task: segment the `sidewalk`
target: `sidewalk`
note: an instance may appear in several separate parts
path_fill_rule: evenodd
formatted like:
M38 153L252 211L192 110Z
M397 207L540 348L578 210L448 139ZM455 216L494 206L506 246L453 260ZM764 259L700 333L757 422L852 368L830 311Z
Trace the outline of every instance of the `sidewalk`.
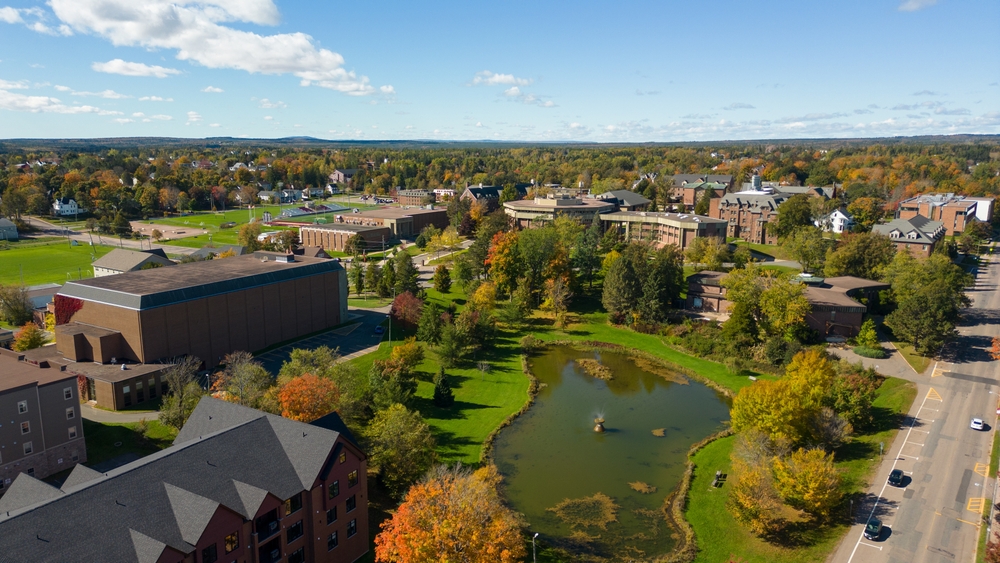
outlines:
M96 408L84 402L81 406L81 416L85 419L100 423L133 423L142 420L157 420L159 415L158 411L135 412L131 411L108 411Z

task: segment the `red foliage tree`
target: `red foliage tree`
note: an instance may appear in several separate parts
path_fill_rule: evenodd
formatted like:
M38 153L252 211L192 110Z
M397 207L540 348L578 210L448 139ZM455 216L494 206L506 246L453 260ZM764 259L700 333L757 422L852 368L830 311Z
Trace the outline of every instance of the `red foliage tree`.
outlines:
M75 298L61 295L56 295L54 298L55 315L56 325L62 325L70 322L72 318L83 306L83 301Z
M319 377L308 373L291 380L282 387L278 395L283 417L304 422L311 422L335 410L340 396L339 390L332 380Z
M1000 360L1000 336L996 336L992 338L992 345L989 353L993 360Z
M423 302L408 291L406 291L396 296L392 304L391 313L393 319L402 324L408 326L416 326L419 322L420 317L422 312Z

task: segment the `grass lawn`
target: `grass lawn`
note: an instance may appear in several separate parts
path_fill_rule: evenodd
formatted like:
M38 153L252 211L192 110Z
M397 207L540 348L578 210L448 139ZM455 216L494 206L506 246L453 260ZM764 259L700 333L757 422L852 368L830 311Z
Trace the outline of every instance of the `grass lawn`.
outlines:
M912 345L906 343L893 341L892 343L903 357L918 374L921 374L929 367L932 360L926 357L918 355Z
M60 242L29 244L12 244L8 250L0 250L0 284L21 284L23 275L23 283L30 286L51 283L64 283L70 279L76 279L93 277L92 262L112 250L111 246L92 246L86 245L72 246L64 239Z
M436 258L428 261L428 265L437 265L442 264L449 265L459 256L467 252L469 249L464 249L445 255L440 258Z
M761 268L763 270L772 270L781 273L799 274L802 270L798 268L787 266L781 266L767 265L767 263L762 263Z
M137 431L138 423L121 424L117 423L99 423L83 418L84 433L88 459L86 465L91 466L114 458L127 453L134 453L140 456L145 456L170 446L177 434L176 430L162 424L152 415L149 421L147 434L144 436Z
M736 555L748 563L779 563L820 562L825 561L849 526L844 518L832 526L815 531L806 531L804 537L809 540L806 544L787 547L769 543L754 536L734 520L726 508L727 486L712 488L711 483L717 470L727 473L729 483L734 480L729 456L736 437L727 437L711 443L694 456L695 470L688 501L687 518L695 530L699 552L696 562L712 563L727 561L730 555ZM858 436L836 454L837 464L843 473L845 489L849 494L864 492L880 460L878 454L880 441L889 445L898 430L898 417L908 411L917 391L913 384L897 378L887 378L879 390L875 403L877 418L875 431L868 435Z
M363 308L379 308L387 306L392 303L392 298L381 298L376 296L360 297L348 297L348 305L352 307Z

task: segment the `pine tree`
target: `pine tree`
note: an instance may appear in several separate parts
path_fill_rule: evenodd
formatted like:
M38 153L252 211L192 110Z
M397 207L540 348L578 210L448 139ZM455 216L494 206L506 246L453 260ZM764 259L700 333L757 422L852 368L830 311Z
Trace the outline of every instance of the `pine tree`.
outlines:
M452 406L454 402L454 395L450 385L449 378L445 371L445 367L441 367L434 379L434 386L433 401L436 406L444 408Z
M447 267L443 264L437 266L432 280L434 289L442 293L447 293L450 291L451 283L451 276Z

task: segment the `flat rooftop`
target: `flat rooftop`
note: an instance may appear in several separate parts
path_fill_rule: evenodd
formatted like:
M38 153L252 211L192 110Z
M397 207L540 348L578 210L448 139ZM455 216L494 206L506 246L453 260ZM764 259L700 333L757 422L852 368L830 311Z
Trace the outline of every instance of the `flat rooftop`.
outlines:
M151 374L155 374L171 366L173 364L144 364L126 363L126 370L121 370L121 364L102 364L91 362L77 362L63 357L54 346L46 346L24 352L25 358L32 362L48 362L51 368L43 371L57 371L65 367L65 371L61 372L64 377L74 377L81 375L97 380L113 383Z
M395 219L409 217L422 214L435 213L447 213L445 208L426 209L424 208L401 208L385 207L377 209L364 211L359 214L363 216L387 219Z
M276 261L277 253L257 253L216 260L187 263L168 268L157 268L65 283L59 295L137 310L146 309L267 285L342 269L336 261L294 255L294 262Z
M694 224L727 224L726 220L713 218L706 216L684 213L662 212L628 211L618 211L601 215L601 219L607 221L661 222L663 223Z
M300 230L305 229L309 229L329 231L344 231L357 233L370 231L387 229L388 227L373 225L362 225L347 223L329 223L327 224L305 224L300 227Z

